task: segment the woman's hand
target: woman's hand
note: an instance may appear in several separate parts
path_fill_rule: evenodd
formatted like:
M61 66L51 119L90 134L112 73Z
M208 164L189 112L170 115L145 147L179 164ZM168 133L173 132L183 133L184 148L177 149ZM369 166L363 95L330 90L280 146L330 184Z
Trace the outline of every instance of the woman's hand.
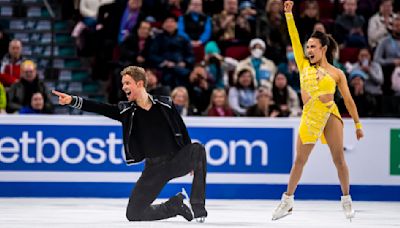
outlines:
M357 140L359 140L364 137L364 134L362 129L356 129L356 134Z
M293 3L294 5L293 1L289 0L290 1L285 1L284 4L284 9L285 13L292 13Z

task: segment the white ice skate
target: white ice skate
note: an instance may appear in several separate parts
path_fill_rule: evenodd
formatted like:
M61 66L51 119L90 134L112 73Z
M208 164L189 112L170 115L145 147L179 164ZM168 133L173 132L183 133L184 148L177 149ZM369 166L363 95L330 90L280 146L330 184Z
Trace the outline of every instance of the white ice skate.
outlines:
M272 220L277 220L291 214L294 204L294 195L289 196L284 193L283 192L280 204L278 206L275 210L272 215Z
M350 195L345 195L347 196L341 196L341 202L344 213L347 219L350 219L350 222L355 215L355 212L352 206L352 200Z

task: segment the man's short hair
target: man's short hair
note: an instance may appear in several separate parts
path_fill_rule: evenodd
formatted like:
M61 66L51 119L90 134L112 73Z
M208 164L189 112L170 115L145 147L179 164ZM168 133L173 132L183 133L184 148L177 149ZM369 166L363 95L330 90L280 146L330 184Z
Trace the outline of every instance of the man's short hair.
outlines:
M144 83L144 87L147 87L147 79L145 70L141 67L135 66L129 66L125 68L120 72L121 76L128 75L132 77L136 82L141 81L145 82Z
M25 68L30 67L36 70L37 65L36 64L34 61L30 60L24 60L21 64L20 68L23 70L25 70Z

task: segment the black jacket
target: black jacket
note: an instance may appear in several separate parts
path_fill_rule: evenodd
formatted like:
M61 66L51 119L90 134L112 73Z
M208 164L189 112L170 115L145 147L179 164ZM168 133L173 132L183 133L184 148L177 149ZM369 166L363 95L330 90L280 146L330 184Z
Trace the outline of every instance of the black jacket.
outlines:
M123 133L123 139L126 161L127 164L137 163L143 160L146 157L142 151L138 151L133 148L133 140L132 129L133 118L135 118L135 113L137 106L135 102L119 102L118 105L112 105L84 99L80 97L74 96L70 106L86 111L97 113L118 121L122 123ZM175 108L170 97L160 96L154 96L149 95L153 105L159 105L165 119L168 123L171 129L171 133L175 136L176 142L180 149L186 145L190 144L191 142L187 129L181 117ZM179 151L174 151L172 156Z

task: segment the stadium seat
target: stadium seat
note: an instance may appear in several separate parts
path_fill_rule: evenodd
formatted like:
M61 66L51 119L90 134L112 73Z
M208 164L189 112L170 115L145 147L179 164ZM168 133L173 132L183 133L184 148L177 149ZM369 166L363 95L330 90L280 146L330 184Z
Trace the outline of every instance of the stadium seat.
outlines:
M342 63L351 62L349 63L354 63L356 62L358 58L359 48L354 48L346 47L340 50L340 57L339 61Z
M230 57L238 60L242 60L250 55L249 49L248 46L231 46L227 48L226 48L225 52L225 56L228 57Z

